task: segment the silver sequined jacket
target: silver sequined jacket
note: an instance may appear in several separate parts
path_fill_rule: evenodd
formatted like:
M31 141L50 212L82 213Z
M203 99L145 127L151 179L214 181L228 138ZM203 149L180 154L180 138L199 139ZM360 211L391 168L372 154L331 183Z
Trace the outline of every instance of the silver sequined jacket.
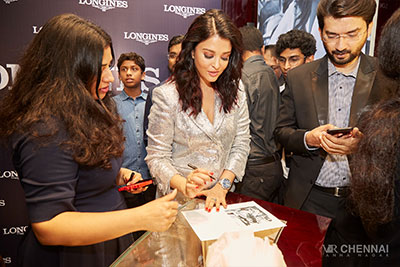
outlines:
M183 113L179 100L179 96L174 83L170 82L154 89L152 98L153 102L149 117L147 156L146 160L152 176L158 181L158 192L163 195L170 192L170 179L176 174L180 174L185 177L192 171L187 165L189 163L214 173L214 177L219 178L224 169L230 170L236 175L236 179L240 181L244 173L250 147L249 118L245 92L239 88L238 97L238 102L229 113L223 113L221 99L215 96L214 121L213 125L208 119L205 113L201 111L196 118L189 116L190 109Z

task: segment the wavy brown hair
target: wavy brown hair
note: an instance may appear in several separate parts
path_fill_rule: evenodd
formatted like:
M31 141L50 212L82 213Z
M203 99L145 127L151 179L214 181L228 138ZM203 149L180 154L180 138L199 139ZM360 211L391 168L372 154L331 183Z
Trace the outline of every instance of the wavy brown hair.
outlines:
M192 56L192 52L200 42L204 41L216 34L218 36L229 40L232 46L232 50L229 59L228 65L224 71L212 85L213 89L218 93L222 101L222 106L225 113L230 111L237 100L239 81L241 77L242 61L241 55L242 51L242 41L240 32L227 15L220 10L212 9L206 12L195 19L189 28L182 43L182 49L172 75L172 80L176 81L176 85L183 111L185 111L191 108L191 115L196 116L201 111L202 103L202 92L200 88L200 80Z
M400 50L400 8L394 12L390 19L388 20L383 29L379 41L378 53L379 63L380 68L384 72L386 76L391 78L395 80L400 84L400 66L399 68L400 56L399 52Z
M383 102L375 106L361 115L359 127L364 135L359 144L357 151L350 162L350 166L352 175L351 182L351 193L349 197L352 209L361 219L365 227L368 232L374 232L379 224L383 224L391 221L393 216L394 206L394 182L398 164L400 133L400 98L395 98Z
M399 51L400 47L400 9L398 9L384 27L379 45L379 61L381 70L387 77L397 80L394 90L394 94L389 95L389 99L385 100L363 112L360 117L359 128L364 135L359 144L357 152L352 158L350 165L352 175L350 187L351 192L349 197L352 211L360 217L366 229L369 233L374 233L378 226L390 222L393 218L394 214L395 192L395 180L399 180L400 168L398 160L400 156L400 104L399 89L400 67L398 63L400 59Z
M2 100L0 106L0 136L7 138L14 134L29 134L43 140L47 140L58 132L60 122L68 133L68 140L63 143L72 154L77 163L87 166L99 166L105 168L111 168L110 158L122 156L124 140L121 121L117 114L114 102L108 95L102 100L95 100L90 93L90 89L95 82L98 89L101 77L103 52L106 47L112 48L111 38L106 32L96 25L73 14L63 14L50 19L34 38L20 61L20 68L11 91ZM46 130L36 128L42 124L46 125Z

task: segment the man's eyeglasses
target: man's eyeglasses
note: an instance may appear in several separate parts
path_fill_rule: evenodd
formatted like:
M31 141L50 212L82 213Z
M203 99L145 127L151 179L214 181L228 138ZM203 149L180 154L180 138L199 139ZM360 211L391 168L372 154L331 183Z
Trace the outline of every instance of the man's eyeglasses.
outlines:
M324 32L322 35L322 38L324 42L329 43L335 43L341 38L348 42L355 42L359 41L366 31L361 31L363 32L358 31L357 32L345 33L344 34L328 33Z

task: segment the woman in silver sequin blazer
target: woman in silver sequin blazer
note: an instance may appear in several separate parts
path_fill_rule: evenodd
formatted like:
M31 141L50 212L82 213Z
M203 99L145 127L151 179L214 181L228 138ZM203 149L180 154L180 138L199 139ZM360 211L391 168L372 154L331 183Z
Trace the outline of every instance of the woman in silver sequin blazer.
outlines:
M249 117L244 90L239 89L239 83L242 64L241 54L242 44L240 32L232 22L221 10L210 10L195 19L188 31L182 44L182 49L170 80L153 91L153 105L149 114L148 143L146 161L152 175L158 182L158 194L167 194L172 188L176 188L187 197L191 198L202 195L207 196L205 210L210 211L215 205L217 212L221 204L226 207L225 197L234 179L240 180L243 176L249 150L250 137L249 132ZM194 170L190 168L188 164L196 166Z

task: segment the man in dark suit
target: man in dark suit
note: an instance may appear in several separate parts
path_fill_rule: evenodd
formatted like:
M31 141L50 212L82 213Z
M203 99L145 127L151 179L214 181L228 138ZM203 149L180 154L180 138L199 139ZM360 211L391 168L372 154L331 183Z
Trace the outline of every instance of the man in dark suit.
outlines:
M286 89L283 93L279 116L275 133L278 140L284 147L287 152L292 153L291 164L287 189L284 196L284 204L287 206L334 218L340 202L345 200L350 176L350 171L347 158L357 145L362 134L356 127L359 113L366 105L376 102L381 98L383 93L378 90L378 85L383 82L378 74L377 59L364 55L361 51L372 29L372 21L376 7L375 0L321 0L318 6L317 13L320 33L327 55L321 59L298 67L288 72ZM330 135L326 133L329 128L355 126L349 135Z
M274 71L266 64L262 55L263 44L263 40L261 32L253 26L246 25L239 29L242 35L243 43L243 51L242 55L243 61L242 75L241 80L247 96L247 101L251 123L250 124L250 132L251 136L250 149L244 176L241 183L238 184L237 191L242 194L272 202L280 203L279 194L283 182L282 167L280 160L279 149L274 138L273 132L276 125L276 120L279 109L280 96L277 80Z

